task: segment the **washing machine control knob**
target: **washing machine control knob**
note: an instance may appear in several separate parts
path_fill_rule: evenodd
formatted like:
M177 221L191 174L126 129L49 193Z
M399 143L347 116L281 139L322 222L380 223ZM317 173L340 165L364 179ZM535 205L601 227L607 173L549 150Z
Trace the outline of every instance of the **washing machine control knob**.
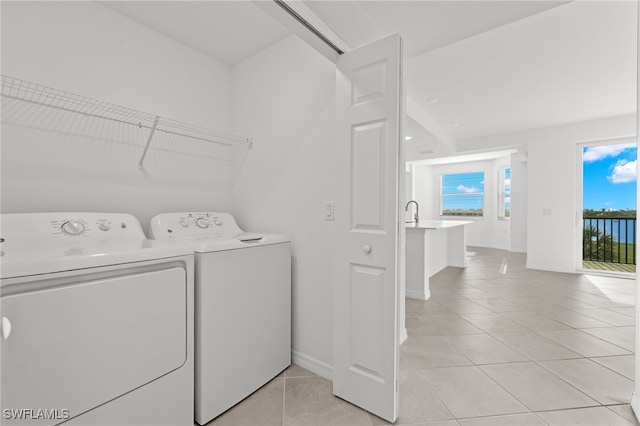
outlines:
M204 229L208 228L209 227L209 223L203 218L197 218L195 222L198 227Z
M67 235L73 236L77 236L81 235L85 232L86 228L85 228L84 224L76 220L69 220L64 223L61 227L62 232Z
M111 229L111 225L110 224L105 222L101 222L98 227L99 227L100 230L105 231L109 231Z
M189 223L184 219L180 219L180 221L179 222L182 227L188 227L189 225Z
M221 219L217 218L215 218L214 223L217 226L221 226L223 223Z

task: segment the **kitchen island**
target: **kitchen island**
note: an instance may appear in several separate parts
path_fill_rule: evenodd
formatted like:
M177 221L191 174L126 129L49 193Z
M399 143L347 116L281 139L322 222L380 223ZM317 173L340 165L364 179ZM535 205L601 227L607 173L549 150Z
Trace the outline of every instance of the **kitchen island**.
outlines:
M467 266L465 226L474 222L473 221L455 220L421 220L417 222L406 223L406 275L405 279L406 297L422 300L426 300L430 297L429 278L448 266L459 267L463 268Z

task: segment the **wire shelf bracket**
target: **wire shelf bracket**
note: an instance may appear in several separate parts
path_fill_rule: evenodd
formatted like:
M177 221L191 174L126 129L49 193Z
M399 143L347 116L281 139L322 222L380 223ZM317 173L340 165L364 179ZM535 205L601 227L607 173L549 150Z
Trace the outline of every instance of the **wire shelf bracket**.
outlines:
M154 134L157 128L158 122L160 118L159 116L156 116L152 127L149 134L148 139L138 165L138 167L142 169L143 167L143 163L147 153L152 140Z

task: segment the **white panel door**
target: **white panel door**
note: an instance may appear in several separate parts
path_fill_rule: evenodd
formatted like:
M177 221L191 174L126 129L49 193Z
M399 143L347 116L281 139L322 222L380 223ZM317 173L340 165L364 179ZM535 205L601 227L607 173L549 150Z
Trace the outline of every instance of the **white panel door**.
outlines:
M346 157L347 181L349 196L345 214L342 255L339 263L335 294L334 333L334 394L392 422L397 419L398 327L399 244L399 195L401 148L401 37L394 35L342 55L337 64L337 109L339 124L339 139L344 146L340 152Z

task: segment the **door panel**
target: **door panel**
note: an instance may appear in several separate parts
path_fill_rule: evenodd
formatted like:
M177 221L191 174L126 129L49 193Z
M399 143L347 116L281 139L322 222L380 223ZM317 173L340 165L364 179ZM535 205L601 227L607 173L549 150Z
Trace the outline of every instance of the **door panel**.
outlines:
M384 371L382 363L383 341L382 336L378 331L384 326L383 319L379 314L384 302L384 287L385 273L384 269L360 265L352 265L350 309L352 313L350 326L353 339L351 343L351 372L369 377L384 384Z
M348 185L348 220L344 221L343 248L335 291L334 372L334 394L392 422L397 418L398 325L399 245L399 190L401 167L401 37L394 35L342 55L338 61L337 84L337 109L339 120L340 140L344 147L340 154L349 158L346 162Z
M351 139L352 147L351 162L352 177L351 181L352 205L352 229L383 229L385 224L385 208L386 194L378 189L383 185L385 178L385 151L386 120L381 120L377 122L353 126L353 131Z

